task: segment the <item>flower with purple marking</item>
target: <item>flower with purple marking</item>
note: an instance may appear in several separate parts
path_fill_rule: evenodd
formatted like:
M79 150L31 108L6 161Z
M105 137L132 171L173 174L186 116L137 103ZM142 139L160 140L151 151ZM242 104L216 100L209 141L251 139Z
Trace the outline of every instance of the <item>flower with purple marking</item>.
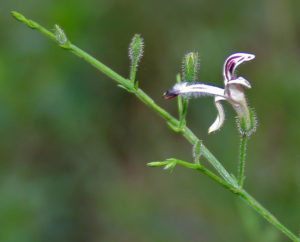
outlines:
M217 118L209 128L208 133L213 132L221 128L225 119L225 115L224 110L220 102L221 101L225 100L232 105L238 116L238 124L240 132L243 134L249 135L255 131L256 121L253 113L251 109L249 109L244 92L243 87L251 88L250 82L243 77L235 75L235 71L238 66L245 61L249 61L255 58L255 55L246 53L236 53L229 56L224 63L223 72L223 76L224 88L214 86L201 83L189 83L185 81L174 85L172 89L167 90L164 94L164 99L170 99L179 95L187 97L195 97L208 95L214 97L214 103L218 112Z

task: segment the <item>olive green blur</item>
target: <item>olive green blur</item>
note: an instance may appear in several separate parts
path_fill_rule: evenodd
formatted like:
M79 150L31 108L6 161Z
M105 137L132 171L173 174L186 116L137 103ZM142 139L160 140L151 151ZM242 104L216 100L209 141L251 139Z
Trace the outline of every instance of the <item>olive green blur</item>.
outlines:
M145 166L148 162L165 160L172 157L193 162L193 148L184 138L170 130L163 119L96 69L36 31L15 20L9 11L15 10L53 31L57 30L56 23L60 26L69 40L126 78L130 77L130 62L128 48L134 34L140 34L144 41L144 51L135 78L139 86L172 115L177 115L177 99L165 101L160 96L175 84L177 74L181 72L183 56L191 51L199 53L200 65L198 81L223 87L222 70L224 60L235 51L256 54L256 59L238 68L238 74L248 79L253 88L245 90L249 104L255 111L258 122L257 131L248 140L244 187L288 228L299 235L300 201L300 34L300 2L296 0L185 0L164 1L159 0L1 0L0 5L0 242L30 242L34 241L53 242L77 241L140 242L183 242L187 241L216 242L242 241L273 242L290 241L286 237L248 207L239 199L203 174L177 165L172 171ZM189 100L186 123L231 173L237 176L240 138L237 130L234 110L225 103L226 121L221 130L208 136L207 130L217 115L212 98L203 98ZM213 170L205 160L200 158L200 163Z

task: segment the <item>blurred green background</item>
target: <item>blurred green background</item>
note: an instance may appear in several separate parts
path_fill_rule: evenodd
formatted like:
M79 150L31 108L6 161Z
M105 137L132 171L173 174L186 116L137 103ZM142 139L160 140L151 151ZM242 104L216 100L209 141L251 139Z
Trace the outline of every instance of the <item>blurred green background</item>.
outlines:
M256 60L239 67L239 73L250 81L253 88L246 91L250 105L255 108L259 123L257 131L251 138L248 147L245 188L295 233L299 233L300 203L300 155L299 151L300 121L300 0L229 0L225 1L209 0L164 1L114 0L1 0L0 5L0 232L0 241L10 242L53 241L210 241L289 241L238 199L202 174L177 166L173 173L146 167L147 162L174 157L192 161L191 148L184 138L170 131L163 120L133 96L116 87L115 83L79 58L62 49L39 33L14 20L9 13L14 9L52 30L55 23L62 26L70 40L125 77L129 76L128 44L135 33L140 33L145 41L145 52L137 74L140 85L160 105L176 115L176 100L165 101L161 99L162 93L173 85L176 73L180 72L182 56L189 51L199 51L201 62L199 81L222 86L221 73L224 59L233 52L247 52L256 54ZM208 135L207 130L217 114L211 98L192 100L188 113L188 124L229 171L236 174L237 168L239 137L235 126L234 111L226 104L226 121L221 131Z

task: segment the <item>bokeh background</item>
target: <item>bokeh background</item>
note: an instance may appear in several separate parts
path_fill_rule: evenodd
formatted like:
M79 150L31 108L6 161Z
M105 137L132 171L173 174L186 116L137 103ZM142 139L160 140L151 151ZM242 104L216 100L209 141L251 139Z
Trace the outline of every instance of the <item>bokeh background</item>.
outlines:
M170 131L163 120L133 96L116 87L115 83L79 58L64 50L39 33L14 20L9 13L14 9L52 30L55 23L62 26L70 40L125 77L129 76L128 44L135 33L140 33L145 41L145 52L137 74L140 85L159 104L176 116L176 100L165 101L161 99L162 93L173 85L176 75L181 69L182 56L189 51L198 51L201 59L199 81L222 86L221 73L224 59L233 52L247 52L256 54L256 60L239 68L239 73L249 80L254 88L246 91L250 105L255 108L259 123L257 131L251 138L248 147L245 188L295 233L299 233L300 209L300 155L299 151L300 121L300 2L296 0L229 0L225 1L209 0L166 1L126 0L0 0L0 241L10 242L53 241L173 241L268 241L289 241L237 198L200 173L179 166L171 173L159 168L146 168L147 162L174 157L192 161L191 147L183 137ZM236 175L239 139L234 120L234 110L225 104L227 119L221 131L208 135L207 130L217 114L211 97L191 101L188 112L188 124L227 169Z

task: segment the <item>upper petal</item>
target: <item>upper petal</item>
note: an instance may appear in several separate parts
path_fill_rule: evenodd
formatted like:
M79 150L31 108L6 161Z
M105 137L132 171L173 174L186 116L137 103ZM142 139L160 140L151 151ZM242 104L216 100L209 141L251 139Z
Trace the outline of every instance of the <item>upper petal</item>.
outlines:
M231 55L226 59L226 60L224 64L223 71L223 75L224 85L226 86L229 80L230 81L234 76L234 72L237 67L242 63L246 61L249 61L255 58L255 55L247 53L236 53Z

